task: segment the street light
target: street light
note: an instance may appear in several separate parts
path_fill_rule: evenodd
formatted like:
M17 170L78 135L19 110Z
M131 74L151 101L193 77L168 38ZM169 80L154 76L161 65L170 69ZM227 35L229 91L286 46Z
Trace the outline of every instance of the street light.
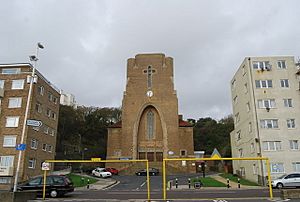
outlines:
M37 65L38 55L39 49L43 49L45 47L40 43L41 42L37 43L36 51L36 55L32 55L28 57L31 59L29 60L34 62L34 64L32 68L32 74L31 74L29 90L27 100L24 118L20 144L24 144L24 140L26 128L27 125L26 124L28 116L29 109L30 107L30 103L32 92L35 74L35 70ZM15 176L14 185L13 191L16 192L17 190L18 179L20 170L20 166L22 154L22 150L19 150L18 157L17 165L16 170Z

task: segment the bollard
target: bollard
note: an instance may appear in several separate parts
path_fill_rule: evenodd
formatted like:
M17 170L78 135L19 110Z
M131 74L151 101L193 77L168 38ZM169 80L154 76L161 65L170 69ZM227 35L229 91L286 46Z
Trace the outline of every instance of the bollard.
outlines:
M231 188L230 187L229 181L230 182L228 177L227 179L227 188Z
M240 178L238 178L238 188L240 188Z
M84 178L82 176L81 181L81 185L84 186Z
M188 178L188 184L189 190L191 187L191 180L192 179Z
M175 187L178 188L178 179L176 177L175 182Z
M170 181L168 182L169 186L170 191L172 188L172 181Z
M87 189L89 189L89 185L90 183L89 179L87 179Z

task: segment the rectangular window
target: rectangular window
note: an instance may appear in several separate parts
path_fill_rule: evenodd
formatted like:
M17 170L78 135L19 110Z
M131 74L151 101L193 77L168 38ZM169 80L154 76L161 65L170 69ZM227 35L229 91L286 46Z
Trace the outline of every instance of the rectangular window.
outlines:
M53 101L56 105L57 104L58 98L57 98L53 96Z
M286 64L284 60L280 60L278 61L277 62L277 67L280 69L286 69Z
M34 169L36 165L36 159L32 158L30 158L28 162L28 168L30 168Z
M12 80L12 88L10 89L24 89L24 79L21 79L17 80Z
M264 141L263 144L263 150L266 151L277 151L281 150L281 141Z
M45 134L49 134L49 126L45 125L44 125L43 129L44 127L44 132Z
M294 173L295 172L300 172L300 162L293 162L292 165Z
M248 124L248 130L250 134L252 131L252 123L250 121Z
M295 128L295 119L287 119L287 128L291 128L289 129L294 128Z
M293 150L299 150L298 140L289 140L290 145L290 149Z
M246 103L246 109L248 113L250 110L250 103L248 103L250 102Z
M46 112L46 116L50 117L51 115L51 110L48 108Z
M18 127L19 119L19 117L17 116L12 116L10 117L6 117L6 127Z
M246 95L248 92L248 86L246 82L244 85L244 91Z
M242 158L243 156L243 149L241 148L237 151L239 151L239 157Z
M271 66L269 62L270 61L256 61L254 62L253 63L253 69L262 70L262 71L267 70L267 71L271 70Z
M4 136L3 145L3 147L15 147L16 145L16 136L8 135L10 136Z
M35 108L35 109L38 113L42 113L42 105L40 103L36 103Z
M238 95L237 97L236 95L233 99L234 104L238 103L237 102Z
M270 108L268 109L272 108L275 108L276 106L275 99L264 99L266 100L259 99L258 102L258 108Z
M255 80L256 89L257 88L272 88L273 87L272 82L272 80Z
M22 103L22 98L20 97L15 97L13 98L9 98L8 108L20 108Z
M231 83L232 85L232 89L234 89L236 85L236 79L233 79Z
M235 116L235 123L238 123L240 120L240 116L238 112Z
M4 89L5 80L0 80L0 88Z
M11 182L11 177L0 177L0 184L10 184Z
M276 119L263 119L265 120L260 120L260 124L261 128L268 128L266 129L278 128L278 120Z
M14 163L14 156L0 156L0 166L5 166L12 167Z
M55 134L55 130L53 129L48 130L51 131L48 133L52 136L56 135Z
M38 86L37 91L38 89L38 94L40 95L44 95L44 87L42 86Z
M241 130L237 131L236 135L236 139L238 142L241 138L241 131L239 131Z
M54 112L51 113L51 118L55 120L56 120L56 113Z
M47 144L43 144L42 146L42 150L45 151L47 150Z
M270 163L271 171L271 173L284 173L284 164L282 163Z
M52 153L52 145L47 145L47 151L51 153Z
M289 80L287 79L281 79L280 82L280 86L283 88L288 88L289 86Z
M52 93L48 92L48 99L49 101L53 101L53 97Z
M252 153L256 152L255 151L254 143L251 143L250 148L250 152Z
M283 99L284 103L284 107L293 107L292 99Z
M31 144L30 142L31 148L32 149L37 149L38 145L38 140L34 139L31 139Z
M2 74L19 74L21 72L21 68L6 68L2 69Z

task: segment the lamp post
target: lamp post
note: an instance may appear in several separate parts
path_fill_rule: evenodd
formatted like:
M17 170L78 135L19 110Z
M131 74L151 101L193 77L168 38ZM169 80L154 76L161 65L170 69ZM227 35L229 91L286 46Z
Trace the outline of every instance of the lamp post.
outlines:
M38 55L39 49L43 49L45 47L40 43L38 43L36 49L36 54L34 55L29 56L30 60L30 61L34 62L34 64L32 68L32 74L31 74L29 90L27 100L24 118L21 136L21 139L20 144L24 144L24 140L26 128L26 124L28 116L30 106L30 102L32 93L33 86L35 74L35 70L37 65ZM22 156L22 150L19 150L18 157L17 165L16 170L15 176L14 183L13 191L15 192L17 191L17 187L20 169L21 160Z

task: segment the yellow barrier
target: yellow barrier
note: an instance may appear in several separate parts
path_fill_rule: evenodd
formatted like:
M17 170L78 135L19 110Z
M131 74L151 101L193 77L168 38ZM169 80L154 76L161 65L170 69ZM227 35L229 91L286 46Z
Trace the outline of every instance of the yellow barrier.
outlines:
M150 184L149 169L149 165L148 160L101 160L99 157L98 159L86 160L45 160L45 162L52 163L93 163L97 162L110 163L121 163L138 162L144 162L146 163L147 177L146 176L147 182L147 197L149 202L150 200ZM47 171L45 169L44 173L44 177L43 192L43 200L45 200L46 186Z
M220 158L216 157L218 158L177 158L167 159L163 159L163 199L166 200L167 200L166 186L166 162L169 161L206 161L225 160L266 160L266 164L268 176L268 182L269 186L270 198L272 201L273 197L273 193L271 184L270 167L269 159L264 157L260 157L238 158Z

